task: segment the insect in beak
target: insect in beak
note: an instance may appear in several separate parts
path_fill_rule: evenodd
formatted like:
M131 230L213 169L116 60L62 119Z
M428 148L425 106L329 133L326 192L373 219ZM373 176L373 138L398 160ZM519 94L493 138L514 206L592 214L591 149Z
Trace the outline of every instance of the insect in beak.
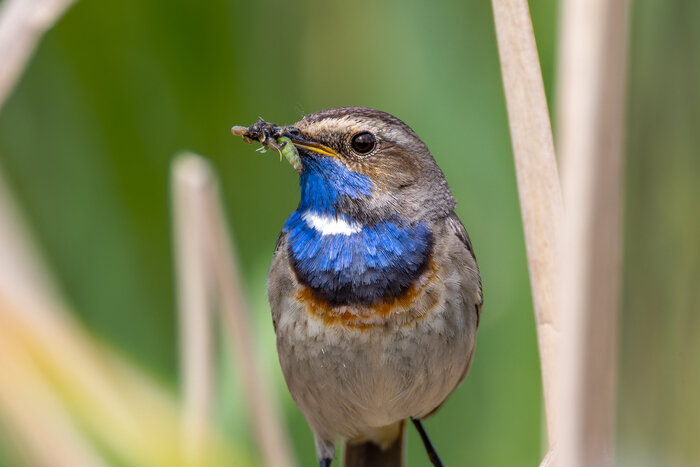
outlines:
M264 153L267 147L273 149L280 153L280 161L283 155L300 175L303 167L296 147L289 137L281 135L285 133L286 127L279 127L261 119L260 121L250 127L236 126L232 127L231 131L233 135L240 136L249 144L256 140L262 144L261 149Z
M262 143L261 152L265 152L266 148L270 148L277 151L286 158L298 173L301 173L302 165L297 148L302 148L306 151L338 158L338 154L332 149L322 144L307 140L301 137L300 131L293 127L280 127L261 119L250 127L238 126L231 127L231 131L233 135L242 137L246 143L251 144L254 140Z

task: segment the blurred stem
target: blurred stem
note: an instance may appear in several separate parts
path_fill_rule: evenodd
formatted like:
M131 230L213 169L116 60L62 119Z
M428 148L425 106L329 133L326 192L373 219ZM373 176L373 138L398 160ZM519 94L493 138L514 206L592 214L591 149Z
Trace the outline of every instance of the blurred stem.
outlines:
M198 213L188 213L185 218L202 223L198 226L182 226L188 229L199 229L199 234L189 240L200 242L199 247L191 246L191 252L196 251L203 255L204 270L197 273L201 276L200 280L213 280L211 286L216 288L217 296L234 353L246 396L253 430L262 455L264 465L287 467L293 467L295 463L277 403L270 392L273 385L264 379L259 369L257 355L252 341L253 329L249 319L250 313L245 297L234 252L231 247L231 235L228 230L214 172L203 158L193 154L182 156L175 162L175 184L182 184L184 180L189 180L188 187L191 203L176 208L176 213L181 209L197 209ZM202 345L204 334L189 342ZM201 359L203 352L191 349L184 352L199 353ZM205 312L205 308L198 310L193 308L192 313ZM175 193L182 193L185 188L176 188ZM199 290L196 294L202 295L207 290ZM185 376L185 380L194 377L193 374ZM202 287L198 279L196 287ZM195 332L186 329L185 333ZM201 402L191 402L197 405Z
M209 169L201 159L193 156L185 155L178 158L173 165L172 173L173 227L174 232L179 316L181 383L184 398L183 419L184 455L195 465L201 458L203 440L207 438L207 430L211 421L213 398L213 368L212 319L213 301L211 271L207 271L207 248L205 244L207 235L204 231L208 225L205 218L206 203L205 192L211 182Z
M0 111L8 97L43 35L76 0L5 0L0 6L0 65Z
M174 446L179 446L181 437L177 406L171 396L147 376L122 360L110 350L96 342L65 314L54 308L44 309L19 308L7 301L0 290L0 364L4 375L0 380L0 396L9 398L0 404L10 404L27 417L33 413L33 407L45 406L45 401L57 400L56 405L49 410L52 415L66 417L57 424L43 423L41 416L31 419L39 422L31 433L17 432L30 443L33 436L45 437L44 444L61 443L64 436L63 426L73 427L90 447L112 453L129 465L188 465ZM207 441L203 465L225 465L234 461L246 463L236 452L226 449L213 434ZM75 443L65 443L64 449L70 449ZM10 416L7 421L13 423L18 419Z
M295 462L277 402L272 395L273 384L263 378L258 369L259 363L252 340L253 330L249 320L250 312L246 302L235 254L231 248L231 234L228 229L218 190L214 185L208 193L208 213L212 222L211 236L209 240L210 252L214 267L224 320L236 354L239 374L244 375L243 381L252 417L252 423L263 457L264 465L284 467L294 467Z
M0 263L0 312L0 365L2 376L0 380L0 415L13 435L13 441L21 447L22 458L26 459L28 464L41 466L58 465L103 465L102 459L81 436L58 398L41 379L26 351L5 321L14 314L8 300L24 308L22 316L33 321L44 319L43 313L34 311L35 307L50 306L58 301L58 295L15 204L0 171L0 257L4 258ZM5 0L0 6L0 103L1 110L43 34L73 2L73 0L43 1L18 0Z
M567 337L562 347L562 430L560 466L612 465L614 456L617 344L621 255L622 182L624 119L624 90L627 0L568 0L562 3L558 81L558 147L561 156L564 194L567 208L563 224L560 310L563 314L564 333Z
M536 322L542 373L548 442L551 448L557 438L557 405L559 394L557 370L560 334L560 327L556 305L556 293L558 288L557 233L564 213L548 110L530 15L527 0L492 0L497 39L512 142Z
M44 466L101 466L107 464L80 433L57 394L44 384L28 354L17 341L17 337L10 332L12 328L6 326L0 312L0 321L4 322L0 329L0 366L3 376L0 380L0 416L9 427L7 431L12 433L14 444L22 448L17 450L27 465Z

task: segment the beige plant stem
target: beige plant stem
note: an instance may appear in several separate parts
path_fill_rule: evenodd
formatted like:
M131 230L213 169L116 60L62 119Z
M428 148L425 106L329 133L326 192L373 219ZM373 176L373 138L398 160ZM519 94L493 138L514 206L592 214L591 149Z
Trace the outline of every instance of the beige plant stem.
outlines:
M213 275L209 268L206 228L208 224L205 217L206 204L205 189L211 182L208 171L202 168L200 159L186 156L177 159L172 167L172 202L179 317L181 384L183 395L183 422L184 456L194 464L200 463L203 445L211 419L214 394L213 383L214 351L211 314L214 308Z
M19 214L14 208L8 192L0 189L0 324L0 418L13 434L13 442L22 446L34 465L58 465L60 459L67 459L67 465L102 465L91 439L99 439L125 458L138 464L166 462L170 465L183 465L171 447L179 444L178 420L175 405L167 393L140 371L132 367L90 337L73 318L57 297L49 275L35 251ZM50 453L44 452L52 445L61 446ZM85 437L84 430L92 432L92 438ZM210 441L206 452L213 453ZM35 416L43 411L46 416Z
M67 450L82 442L85 449L105 448L130 465L187 465L177 448L181 443L180 422L176 404L171 395L138 369L133 367L82 330L69 316L56 309L34 310L16 307L0 293L0 366L5 377L0 378L0 398L9 398L0 402L0 418L11 423L19 419L1 408L9 406L25 414L25 431L12 430L23 444L42 437L44 445L59 443ZM235 461L247 466L244 459L226 448L217 437L213 436L206 447L206 461L200 465L226 465ZM34 407L48 406L55 401L55 406L48 408L52 418L30 417ZM72 436L73 443L63 443L63 426L71 427L80 437ZM58 419L56 424L49 423L50 419ZM36 449L42 449L42 445L32 445Z
M558 149L561 156L564 195L567 208L563 226L560 307L566 339L562 348L562 432L559 465L570 467L612 465L614 460L615 403L618 315L620 282L624 112L624 89L627 0L568 0L563 2L561 12L558 93Z
M236 351L240 374L245 375L244 384L253 417L252 424L261 448L265 465L285 467L292 467L296 465L277 401L272 395L273 387L270 381L266 381L259 370L252 340L253 331L249 321L250 312L246 302L242 284L230 242L232 237L228 229L218 191L215 185L209 193L209 212L212 221L211 242L214 265L224 318L233 346Z
M21 446L31 465L45 466L62 465L102 465L98 445L117 453L130 465L188 465L173 446L181 446L180 422L176 403L169 394L148 376L122 359L111 350L97 341L76 322L56 294L50 277L34 248L23 222L8 193L0 182L0 374L0 421L12 435L13 445ZM206 440L202 465L248 465L247 460L225 447L215 434Z
M0 4L0 111L27 63L43 35L76 0L6 0Z
M152 434L171 436L169 430L178 425L175 419L167 421L174 412L148 382L121 361L110 361L111 371L121 379L117 388L105 385L111 382L98 371L93 354L100 353L83 339L79 331L72 328L68 315L64 312L49 276L39 259L4 185L0 183L0 296L11 301L12 306L0 306L0 316L19 326L24 337L12 351L2 346L2 370L14 368L15 380L5 377L0 384L0 415L13 425L15 438L31 451L28 455L35 465L102 465L101 461L71 424L71 415L65 414L60 402L53 396L44 380L36 379L35 374L18 356L29 347L38 352L52 370L66 366L73 377L67 379L81 384L69 389L89 397L85 404L94 408L85 413L90 422L101 414L107 414L103 425L107 431L115 429L116 422L118 437L107 435L106 440L117 445L126 440L121 448L144 445L148 451L144 456L158 458L163 453L170 453L170 460L165 462L171 465L178 455L161 447L177 445L175 437L166 443L161 440L142 436L136 426ZM43 35L75 1L73 0L5 0L0 7L0 111ZM196 432L191 437L196 445L205 429L200 423L208 409L210 393L204 382L189 391L197 393L198 406L191 409L197 422L187 426ZM207 291L189 289L182 297L190 309L200 306ZM210 339L202 322L204 313L188 313L197 321L193 327L198 329L196 336L188 339L206 342ZM128 390L134 398L130 402L139 402L147 405L114 410L121 403L119 390ZM207 361L205 344L193 344L192 360ZM121 416L129 412L140 414L146 423L121 430L133 421ZM283 462L272 462L268 465L291 465L292 457L280 447L277 451L287 455ZM181 281L196 283L203 280L199 270ZM30 320L52 336L39 336L35 326L25 326ZM44 416L32 416L31 408L43 410ZM70 332L77 332L80 338L69 339ZM275 423L268 420L262 427L269 428ZM9 345L9 337L0 344ZM53 352L47 351L47 345L52 345ZM27 385L15 384L27 380ZM206 450L211 455L210 443ZM209 380L205 375L200 381ZM275 436L262 433L268 438ZM93 352L84 352L89 347Z
M0 341L0 365L6 385L0 384L0 415L12 428L14 442L23 447L24 456L28 462L38 466L59 465L101 465L102 461L79 435L55 397L39 385L33 387L35 393L27 393L27 386L21 381L34 381L34 375L23 365L15 360L20 355L9 348L10 340L7 336ZM31 309L56 302L58 298L53 284L38 255L27 229L21 219L0 171L0 294L8 296L13 302ZM27 63L43 34L73 2L73 0L41 1L6 0L0 4L0 97L0 111L25 68Z
M228 230L214 172L203 158L192 154L180 157L175 164L192 172L188 175L198 181L196 188L201 191L197 195L199 201L197 205L201 208L200 217L203 226L201 231L205 236L207 272L215 283L217 297L223 316L224 323L234 351L238 374L242 376L242 381L247 401L254 434L262 455L263 464L284 467L292 467L295 463L276 400L271 396L272 384L264 379L259 369L255 348L252 340L253 330L249 317L250 313L246 302L234 252L231 247L231 235Z
M48 273L38 255L32 238L22 219L10 193L0 169L0 259L0 287L7 293L12 293L13 299L31 307L47 303L54 304L58 299L58 295ZM0 111L19 78L22 74L32 54L43 35L76 0L6 0L0 4Z
M497 39L511 135L534 306L542 373L548 439L550 448L557 439L558 355L560 335L560 326L556 306L556 292L558 288L557 234L563 214L563 207L548 110L527 0L492 0Z
M29 231L25 226L0 170L0 289L12 294L15 301L33 308L56 303L58 296L50 276L36 252L36 248ZM0 112L7 98L24 70L32 54L43 35L76 0L6 0L0 4Z

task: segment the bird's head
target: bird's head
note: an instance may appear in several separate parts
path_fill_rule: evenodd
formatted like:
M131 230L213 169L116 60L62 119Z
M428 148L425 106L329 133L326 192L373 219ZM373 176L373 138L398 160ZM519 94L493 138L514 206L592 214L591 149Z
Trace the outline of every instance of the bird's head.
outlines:
M284 153L299 172L301 191L299 207L288 218L282 230L286 239L287 253L298 280L324 302L333 306L360 304L367 306L389 303L409 292L418 279L429 267L434 241L432 227L454 211L455 201L441 171L424 143L405 123L387 113L364 107L343 107L310 114L291 126L279 127L262 120L248 128L234 127L231 131L249 141L257 140ZM293 143L298 155L283 145Z
M428 221L445 216L454 210L455 202L443 174L426 146L410 127L397 118L387 113L364 107L342 107L313 113L291 126L285 127L283 134L294 143L299 153L302 166L300 172L301 198L300 207L326 215L343 216L362 223L372 223L386 218L398 217L410 222Z

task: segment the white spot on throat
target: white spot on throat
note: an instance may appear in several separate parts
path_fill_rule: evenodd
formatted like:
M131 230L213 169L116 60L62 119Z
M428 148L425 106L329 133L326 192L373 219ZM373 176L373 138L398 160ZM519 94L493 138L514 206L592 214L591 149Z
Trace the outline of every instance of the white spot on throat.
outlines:
M350 222L338 217L327 215L323 215L310 211L306 211L301 217L306 221L307 225L313 228L323 236L328 235L351 235L355 233L359 233L362 229L362 225L354 222Z

